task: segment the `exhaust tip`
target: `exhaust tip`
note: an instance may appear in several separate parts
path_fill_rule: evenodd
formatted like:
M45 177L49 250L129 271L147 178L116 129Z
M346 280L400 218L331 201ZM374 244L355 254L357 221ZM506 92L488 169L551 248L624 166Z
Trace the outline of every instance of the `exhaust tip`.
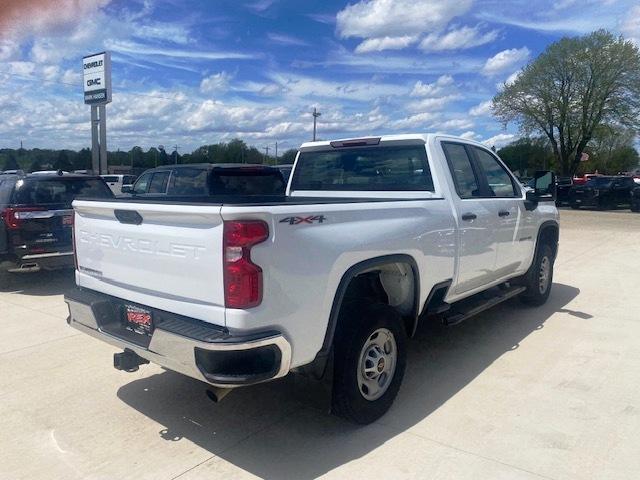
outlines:
M212 388L206 390L207 397L215 403L220 403L226 395L231 392L232 389L224 388L216 388L212 387Z

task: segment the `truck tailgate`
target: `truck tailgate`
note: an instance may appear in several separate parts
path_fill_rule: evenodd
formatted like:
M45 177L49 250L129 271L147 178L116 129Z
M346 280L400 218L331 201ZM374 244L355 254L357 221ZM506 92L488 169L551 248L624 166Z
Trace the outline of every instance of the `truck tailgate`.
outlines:
M224 297L222 255L223 227L219 205L202 206L148 203L89 201L76 200L73 205L76 212L74 230L78 265L77 278L78 285L144 305L153 302L153 307L224 326Z

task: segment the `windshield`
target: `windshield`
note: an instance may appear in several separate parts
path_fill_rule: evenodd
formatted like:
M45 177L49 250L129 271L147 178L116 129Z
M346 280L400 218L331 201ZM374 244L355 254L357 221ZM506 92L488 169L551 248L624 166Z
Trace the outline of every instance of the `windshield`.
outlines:
M425 147L421 145L406 146L355 148L314 152L301 152L296 166L291 190L346 191L398 191L402 190L433 191L434 187L426 155Z
M41 180L29 179L17 181L13 203L18 204L64 204L70 206L74 199L83 197L88 198L112 198L113 194L106 184L101 179L63 178L52 180Z

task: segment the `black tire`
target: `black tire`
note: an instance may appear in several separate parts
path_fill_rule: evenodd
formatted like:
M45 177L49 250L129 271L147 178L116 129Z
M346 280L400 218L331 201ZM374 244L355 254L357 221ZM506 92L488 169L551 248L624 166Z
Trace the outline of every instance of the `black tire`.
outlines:
M370 424L386 413L391 406L398 392L406 366L406 332L402 319L395 309L385 304L366 304L362 302L355 302L344 307L341 311L334 344L334 367L332 401L332 413L358 424ZM383 374L387 374L388 383L384 385L385 389L377 399L366 399L364 391L373 394L364 384L361 391L359 372L362 374L370 356L366 354L365 346L370 345L371 337L385 334L390 331L395 342L395 363L393 371L378 373L378 379L373 381L377 386ZM382 364L383 369L392 363L384 357ZM379 360L375 367L380 368Z
M553 281L553 268L554 260L553 251L550 245L545 243L540 246L536 254L533 264L525 276L523 285L527 288L520 296L521 301L525 304L533 306L538 306L544 304L549 297ZM542 275L546 267L546 281L543 282Z
M632 212L640 212L640 200L632 200L630 208Z

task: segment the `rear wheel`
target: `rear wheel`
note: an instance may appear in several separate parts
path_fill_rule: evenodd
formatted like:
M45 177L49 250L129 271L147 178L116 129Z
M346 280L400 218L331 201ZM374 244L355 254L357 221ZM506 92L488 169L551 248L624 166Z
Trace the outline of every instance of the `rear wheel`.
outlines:
M385 304L377 304L369 305L358 302L345 307L341 313L335 343L335 354L332 402L332 412L354 423L369 424L384 415L392 404L397 394L403 377L406 364L406 333L401 317L393 308Z
M534 260L534 263L525 277L524 285L527 289L520 296L522 302L529 305L536 306L544 304L547 300L550 293L553 280L553 266L554 258L552 248L547 244L542 244L539 249Z

